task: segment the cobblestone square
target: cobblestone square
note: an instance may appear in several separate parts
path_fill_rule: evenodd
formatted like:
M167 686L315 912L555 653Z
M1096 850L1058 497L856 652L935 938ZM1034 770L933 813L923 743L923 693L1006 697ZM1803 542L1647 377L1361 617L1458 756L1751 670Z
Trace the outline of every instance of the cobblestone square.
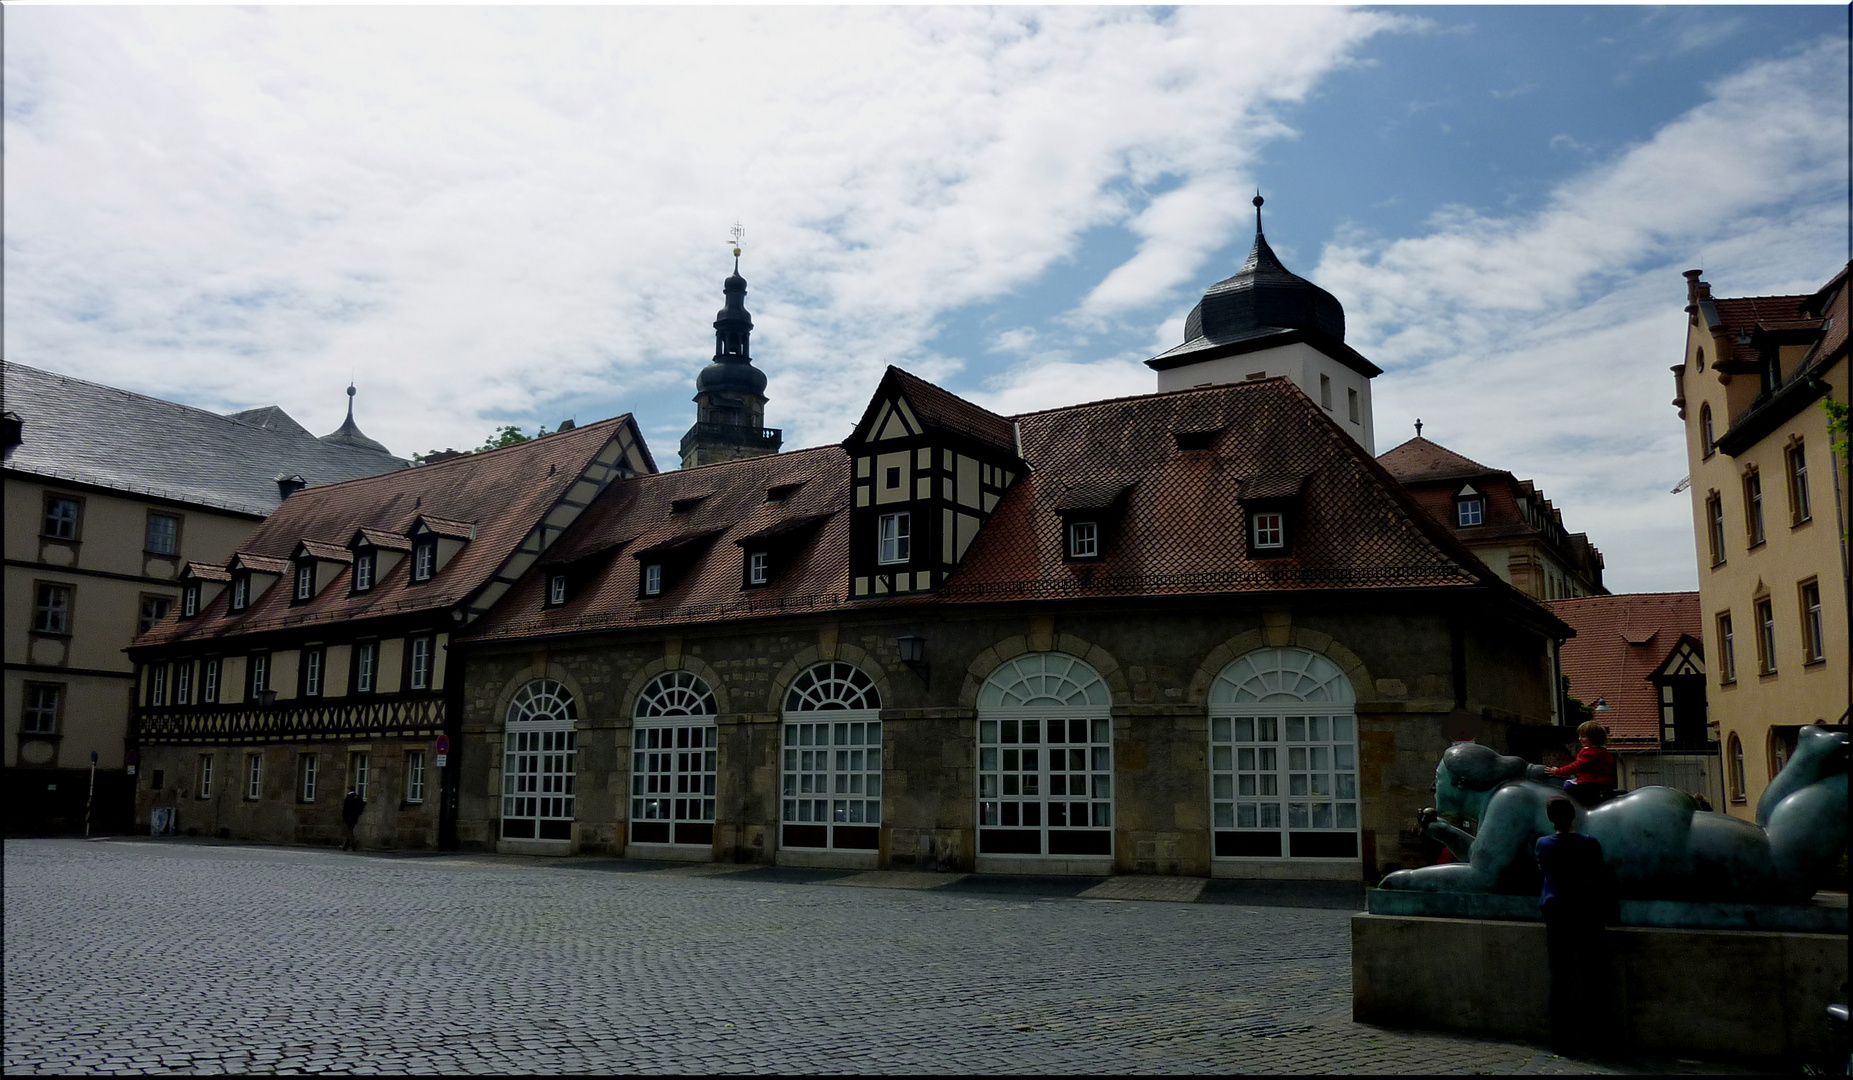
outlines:
M548 860L493 856L398 857L307 849L144 841L8 840L5 845L5 1071L9 1073L797 1073L1450 1073L1731 1072L1671 1061L1575 1062L1532 1046L1370 1027L1350 1021L1349 910L1109 899L1115 890L1005 890L980 880L922 889L924 874L856 881L766 869L722 873L611 860Z

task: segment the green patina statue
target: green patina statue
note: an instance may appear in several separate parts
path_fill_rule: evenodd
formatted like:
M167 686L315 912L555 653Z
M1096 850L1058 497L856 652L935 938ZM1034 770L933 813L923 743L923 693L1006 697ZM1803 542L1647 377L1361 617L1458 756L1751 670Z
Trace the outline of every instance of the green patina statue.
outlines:
M1848 839L1848 733L1810 726L1801 728L1794 756L1766 790L1758 804L1756 824L1698 809L1693 797L1669 787L1645 787L1617 797L1590 810L1577 806L1575 831L1598 839L1623 899L1792 903L1806 901L1837 863ZM1552 832L1545 805L1564 791L1545 780L1543 768L1474 743L1458 743L1445 751L1436 772L1435 808L1445 817L1479 822L1476 835L1439 820L1428 824L1428 833L1452 850L1458 862L1390 873L1379 886L1391 890L1536 894L1541 884L1532 850L1538 838Z

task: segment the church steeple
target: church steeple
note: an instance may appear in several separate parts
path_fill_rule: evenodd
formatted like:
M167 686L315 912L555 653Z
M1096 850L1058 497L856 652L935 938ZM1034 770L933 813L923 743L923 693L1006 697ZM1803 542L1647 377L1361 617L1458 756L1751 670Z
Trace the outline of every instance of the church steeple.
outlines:
M697 376L695 402L698 406L697 419L681 441L682 467L687 468L719 461L760 456L777 452L782 444L782 431L763 427L766 375L753 365L750 350L752 319L745 306L746 282L739 272L740 240L744 230L734 226L734 272L722 283L725 302L713 322L716 343L713 359Z

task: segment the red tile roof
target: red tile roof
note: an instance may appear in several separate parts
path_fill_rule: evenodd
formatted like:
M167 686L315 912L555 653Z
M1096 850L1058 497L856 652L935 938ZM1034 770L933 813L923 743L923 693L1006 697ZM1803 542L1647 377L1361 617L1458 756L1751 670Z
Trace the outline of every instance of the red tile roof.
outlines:
M1044 596L1186 595L1262 591L1482 585L1518 597L1446 530L1432 522L1382 468L1288 380L1270 379L1074 406L1016 417L1030 471L1012 484L943 591L860 603L921 604ZM612 485L552 549L548 562L595 566L561 609L543 607L545 568L529 574L467 634L477 639L505 639L848 607L849 455L842 446L828 446L630 479ZM1244 486L1285 480L1278 494L1300 493L1291 556L1249 559L1239 498ZM1124 488L1122 509L1102 561L1068 564L1060 557L1061 513L1077 490L1096 496ZM610 556L617 546L634 553L716 531L715 539L656 598L639 598L639 559ZM743 542L809 527L817 530L766 588L743 589ZM1209 451L1179 452L1174 431L1222 431ZM767 491L808 478L784 503L767 502ZM671 514L672 504L705 492L708 496L683 514Z
M230 573L222 566L215 564L194 561L190 561L187 565L185 571L182 576L210 581L228 582L232 579Z
M352 562L353 552L344 545L315 540L303 539L300 546L313 557L323 560L342 562Z
M1502 473L1502 470L1487 467L1426 438L1417 436L1379 456L1377 460L1394 477L1404 484Z
M1696 592L1669 593L1594 596L1548 602L1550 610L1576 630L1576 636L1562 644L1561 661L1564 673L1570 680L1570 693L1588 706L1603 697L1611 709L1594 717L1610 729L1613 749L1650 748L1659 746L1659 707L1655 687L1647 681L1685 637L1701 640L1700 595Z
M285 560L306 537L351 536L359 529L404 536L419 516L467 536L471 520L482 522L475 534L429 582L410 583L411 559L403 560L366 592L351 596L350 570L344 569L307 604L291 605L288 589L267 589L244 613L227 618L228 595L222 594L192 619L167 618L136 640L137 646L227 637L302 625L332 623L421 610L441 610L462 601L481 587L622 427L635 427L629 414L515 445L342 483L307 488L291 496L252 533L239 557L248 562L266 558L287 570Z

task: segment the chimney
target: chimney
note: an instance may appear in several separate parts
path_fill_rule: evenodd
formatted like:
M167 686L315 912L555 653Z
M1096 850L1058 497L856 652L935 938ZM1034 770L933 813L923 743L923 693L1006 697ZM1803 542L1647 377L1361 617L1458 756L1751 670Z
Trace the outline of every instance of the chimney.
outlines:
M1702 274L1702 269L1692 269L1682 273L1688 283L1688 304L1685 310L1688 315L1696 313L1699 299L1699 289L1702 283L1700 279Z
M281 498L286 499L296 492L307 486L306 480L299 474L279 474L275 479Z

